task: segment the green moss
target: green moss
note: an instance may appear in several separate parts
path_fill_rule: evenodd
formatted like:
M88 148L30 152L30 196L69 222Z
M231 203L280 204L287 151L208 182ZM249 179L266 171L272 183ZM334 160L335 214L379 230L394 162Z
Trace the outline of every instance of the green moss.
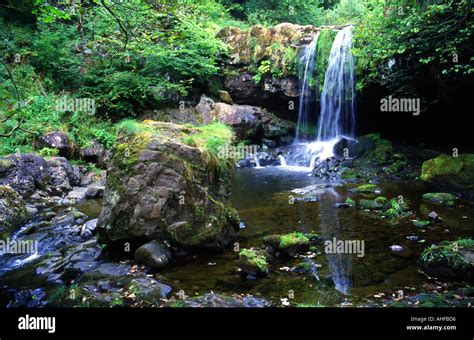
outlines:
M384 207L381 213L382 216L386 217L391 219L400 217L404 215L409 209L408 205L405 201L401 202L399 202L396 198L392 198Z
M384 173L390 174L394 174L399 172L406 167L407 163L406 160L397 160L383 170L386 172Z
M279 248L282 249L288 248L296 246L307 245L309 246L310 243L312 239L313 239L318 236L315 234L310 234L298 232L294 232L289 234L278 236L279 240Z
M260 253L253 249L248 249L244 248L239 252L239 256L240 260L246 263L251 266L258 268L258 270L262 273L266 273L268 270L268 264L266 258Z
M422 197L423 200L434 203L449 206L454 206L455 202L458 198L454 195L449 193L424 193Z
M234 140L234 135L232 129L228 126L219 122L215 122L210 124L201 126L194 127L197 132L190 135L183 135L182 140L187 144L199 148L203 154L203 158L207 164L210 170L212 169L221 171L221 173L226 173L233 164L229 158L225 156L224 151L231 145Z
M283 71L285 75L297 75L298 71L298 64L297 59L298 51L296 48L286 47L284 50L283 54L282 63Z
M345 203L350 205L353 206L357 203L351 198L347 198L345 201Z
M177 308L181 308L186 307L186 305L184 301L176 300L178 301L173 301L167 304L168 307Z
M384 196L380 196L376 198L375 201L380 204L384 204L387 203L387 198L383 197Z
M382 209L383 205L383 204L376 201L377 200L372 200L363 199L359 200L359 205L361 209L368 210L378 210Z
M474 154L462 154L457 157L446 155L444 154L423 163L422 168L421 179L426 182L438 182L449 185L456 186L454 187L462 186L466 188L474 188Z
M299 262L294 268L295 271L303 271L307 272L311 271L312 267L311 263L309 262Z
M344 179L353 179L357 178L357 172L351 169L345 169L341 175L341 178Z
M463 254L460 250L466 249L470 251L474 251L474 240L470 238L460 239L456 241L448 242L442 242L436 246L425 248L420 257L420 262L425 265L441 264L444 263L455 269L465 270L473 267L473 265Z
M428 226L429 224L430 226L430 221L426 220L415 220L414 222L413 220L413 225L418 228L423 228Z
M375 193L378 189L377 185L373 184L365 184L353 189L354 192L363 193Z
M10 160L6 159L0 159L0 168L5 169L6 169L10 168L13 164Z
M379 165L383 165L388 163L392 160L394 155L393 148L391 142L385 139L381 138L380 134L376 133L377 134L370 134L363 137L374 145L374 149L371 151L366 153L364 157L375 161Z
M297 245L308 244L309 242L309 238L307 237L302 233L295 232L295 233L285 235L281 236L280 241L280 248L286 248L291 247Z

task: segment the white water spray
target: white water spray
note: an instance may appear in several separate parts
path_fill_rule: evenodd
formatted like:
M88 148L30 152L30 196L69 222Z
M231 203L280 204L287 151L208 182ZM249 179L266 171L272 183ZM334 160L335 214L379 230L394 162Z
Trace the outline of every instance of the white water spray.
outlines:
M289 167L301 167L307 170L311 170L320 162L334 155L333 150L336 143L343 137L353 140L355 127L355 91L354 60L351 52L352 44L352 27L348 26L341 29L336 36L331 49L324 81L323 91L321 95L321 110L318 121L317 134L312 142L307 142L302 139L301 131L306 127L305 123L310 115L310 99L306 94L311 93L309 80L315 69L314 65L317 42L319 35L318 33L311 44L306 47L304 55L300 62L305 64L303 76L300 71L301 87L300 104L298 122L295 142L291 147L288 155L285 160Z

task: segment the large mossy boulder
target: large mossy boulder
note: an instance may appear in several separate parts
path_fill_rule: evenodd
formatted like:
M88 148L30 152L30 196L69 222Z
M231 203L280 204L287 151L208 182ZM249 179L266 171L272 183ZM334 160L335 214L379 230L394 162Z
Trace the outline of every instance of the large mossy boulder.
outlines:
M22 198L16 191L9 187L5 186L0 186L0 238L3 239L8 237L28 219L28 213L24 202Z
M368 162L372 162L377 165L391 164L395 157L393 147L390 141L381 137L379 133L370 134L359 137L355 141L342 138L334 147L335 154L339 156L345 156L345 151L347 151L349 157L356 157Z
M419 260L420 267L428 274L445 280L459 280L473 282L474 280L474 240L470 238L449 242L445 241L427 248L422 253Z
M424 162L422 168L421 179L433 187L437 188L458 190L467 189L474 189L474 154L461 154L457 157L455 157L444 154Z
M213 248L222 248L234 239L239 228L238 212L230 206L230 188L233 169L233 161L219 156L221 149L229 146L233 137L231 130L223 124L218 123L194 128L168 123L148 121L128 126L112 153L108 169L103 211L100 215L97 229L102 240L109 243L130 241L143 243L147 240L167 241L172 244L184 247Z

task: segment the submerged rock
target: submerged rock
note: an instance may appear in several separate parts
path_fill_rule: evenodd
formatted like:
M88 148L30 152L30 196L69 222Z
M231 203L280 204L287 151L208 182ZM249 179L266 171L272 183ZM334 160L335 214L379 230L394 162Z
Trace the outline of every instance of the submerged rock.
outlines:
M248 307L252 308L261 307L270 307L271 303L263 299L247 295L248 296L226 296L221 294L211 293L206 293L206 294L199 296L188 298L181 300L170 301L163 306L168 307L204 307L237 308Z
M422 197L423 200L433 203L440 204L448 206L454 206L457 199L458 198L454 195L449 193L424 193Z
M436 212L435 211L431 211L428 215L428 217L431 221L435 222L439 220L440 218Z
M352 191L359 193L380 193L380 189L374 184L363 184L365 185L361 185L356 188L355 187Z
M423 228L429 226L431 222L426 220L415 220L414 222L413 220L413 225L418 228Z
M366 210L381 210L384 206L385 205L381 202L375 199L376 200L360 199L358 203L360 208Z
M151 268L156 269L161 269L165 267L171 260L172 256L171 252L169 248L163 244L157 241L152 241L141 246L136 250L135 255L135 261L138 263L143 264Z
M408 258L412 256L413 254L413 250L407 246L395 245L390 246L390 247L392 254L398 257L404 258Z

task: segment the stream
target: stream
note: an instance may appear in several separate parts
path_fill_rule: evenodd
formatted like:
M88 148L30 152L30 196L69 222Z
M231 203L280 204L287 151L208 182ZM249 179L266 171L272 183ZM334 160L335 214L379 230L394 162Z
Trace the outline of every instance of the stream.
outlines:
M236 272L238 255L233 246L223 252L176 257L171 265L155 275L157 280L173 287L174 291L183 290L187 296L194 296L211 291L226 294L249 294L269 300L277 304L291 294L293 304L303 304L333 306L344 304L361 305L374 305L372 297L376 293L408 290L414 293L423 291L423 285L430 281L419 269L416 263L418 256L427 245L447 239L453 240L460 236L473 236L474 210L467 205L455 208L435 207L436 211L443 219L443 223L423 229L416 228L409 220L394 224L370 212L352 208L337 208L335 203L342 202L348 197L358 200L361 196L352 192L348 185L329 185L303 171L293 171L280 167L238 169L235 175L232 193L232 203L239 213L244 225L239 234L238 248L263 247L263 236L288 233L295 231L319 233L323 240L363 240L365 248L362 256L355 254L328 254L323 250L324 245L318 246L318 251L287 260L276 259L270 262L270 271L267 277L254 280L244 279ZM0 286L18 289L32 289L47 292L53 288L44 278L35 274L39 258L48 252L55 251L68 243L81 242L76 236L70 236L67 231L72 226L61 220L61 209L56 213L56 224L52 224L42 233L38 254L18 256L0 255ZM392 197L403 195L417 215L425 215L435 208L419 199L425 190L423 185L417 182L380 183L383 196ZM291 190L315 185L319 188L319 201L291 201ZM90 200L76 207L86 215L76 214L81 222L97 217L101 208L101 200ZM389 248L393 245L408 246L415 254L407 257L395 256ZM33 221L16 232L14 239L28 239L32 228L38 221ZM305 261L311 269L304 272L289 269ZM49 215L47 210L38 215Z

